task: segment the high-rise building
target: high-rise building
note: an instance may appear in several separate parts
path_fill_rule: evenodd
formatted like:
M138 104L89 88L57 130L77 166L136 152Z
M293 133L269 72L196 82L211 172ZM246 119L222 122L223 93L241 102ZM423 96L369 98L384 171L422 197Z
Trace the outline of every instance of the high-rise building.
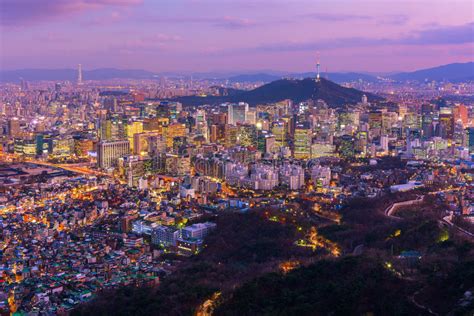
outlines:
M194 115L195 122L195 126L197 133L201 135L207 140L209 140L209 133L207 121L206 117L206 113L203 109L198 109Z
M275 146L280 147L288 146L287 145L287 130L286 125L284 122L280 121L279 122L275 122L272 127L272 134L274 135L275 139Z
M166 127L165 128L164 130L166 138L166 143L168 148L172 148L173 146L173 141L175 137L185 137L186 135L186 125L181 123L173 123Z
M20 132L20 122L18 118L11 118L8 122L8 135L12 137L16 137L19 136Z
M381 111L371 111L369 114L369 125L370 129L373 129L382 128L382 125L383 115Z
M237 141L240 145L245 146L256 146L257 142L257 133L256 126L254 125L240 125L239 123L238 128Z
M298 124L295 129L294 140L294 146L293 155L295 159L309 159L311 155L311 145L312 141L311 132L308 125Z
M439 118L439 135L437 135L443 138L447 138L452 139L454 134L454 128L455 122L452 110L451 108L442 108L440 109Z
M82 85L83 83L82 69L82 65L80 64L78 64L78 72L77 83L78 85Z
M472 153L474 153L474 127L470 127L466 129L467 137L467 144L469 148L469 152Z
M210 134L210 142L212 143L216 143L217 141L218 134L217 133L217 127L218 129L217 125L213 124L215 125L211 125Z
M264 153L271 152L271 150L267 150L267 138L271 137L273 141L272 147L274 144L274 137L267 131L259 131L257 135L257 148L260 152Z
M351 135L343 135L340 139L338 150L341 156L342 157L346 158L350 158L355 156L355 152L354 139Z
M107 168L112 167L117 165L117 159L130 154L130 142L127 140L118 140L116 141L102 141L98 143L97 153L98 157L97 159L99 168Z
M130 149L133 151L136 145L135 143L134 136L136 134L142 133L143 131L143 122L139 121L136 121L128 123L125 126L125 132L127 137L130 142Z
M453 110L453 114L455 122L456 121L460 121L464 127L468 124L468 110L466 106L462 104L458 104Z
M241 102L237 104L233 103L228 105L228 113L227 117L228 121L228 124L235 125L238 123L242 123L240 124L246 123L249 109L249 107L248 103Z
M237 144L237 140L238 130L237 126L227 124L226 126L225 124L224 137L224 146L228 148L231 147L235 146Z

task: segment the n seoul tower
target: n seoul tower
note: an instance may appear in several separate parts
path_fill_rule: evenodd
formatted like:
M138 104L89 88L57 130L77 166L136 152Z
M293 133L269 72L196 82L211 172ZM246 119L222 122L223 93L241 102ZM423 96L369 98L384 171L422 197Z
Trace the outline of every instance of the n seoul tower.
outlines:
M320 64L319 51L317 54L317 69L316 82L320 82Z

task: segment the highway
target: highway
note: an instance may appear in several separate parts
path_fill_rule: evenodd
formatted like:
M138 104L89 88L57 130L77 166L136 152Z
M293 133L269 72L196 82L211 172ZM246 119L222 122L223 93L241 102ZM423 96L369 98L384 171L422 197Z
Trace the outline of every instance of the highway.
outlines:
M97 170L93 170L87 167L82 164L78 165L66 164L57 164L31 158L20 157L20 156L13 154L6 153L2 152L4 153L0 153L0 161L3 162L15 163L16 162L25 162L30 163L57 168L85 175L97 176L114 177L107 173L101 172Z

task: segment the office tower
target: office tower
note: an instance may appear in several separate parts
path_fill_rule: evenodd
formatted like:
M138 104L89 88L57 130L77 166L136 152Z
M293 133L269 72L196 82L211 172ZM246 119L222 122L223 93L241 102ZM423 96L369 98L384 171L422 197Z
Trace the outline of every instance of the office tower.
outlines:
M241 102L237 104L233 103L228 105L228 113L227 117L228 121L228 124L235 125L238 123L242 123L242 124L246 122L249 109L249 105L247 103Z
M85 157L89 155L89 152L93 151L93 140L91 139L90 139L78 137L72 139L74 139L74 154L78 157Z
M474 127L470 127L466 129L467 139L467 144L470 153L474 153Z
M254 125L240 125L239 123L238 128L237 141L240 145L248 147L249 146L256 146L257 142L257 133L256 126Z
M206 113L204 110L198 109L194 115L195 122L195 126L197 134L202 135L207 141L209 138L209 133L207 121L206 117Z
M443 138L447 138L452 139L454 134L454 128L455 122L452 109L447 107L442 107L441 109L440 107L439 120L439 132L438 136L442 137Z
M225 124L224 135L224 146L227 148L235 146L237 143L237 138L238 130L237 126L227 124L226 126Z
M173 146L173 139L176 137L182 137L186 136L187 132L186 131L186 125L181 123L174 123L164 128L164 134L166 138L166 143L168 148L172 148Z
M128 123L125 126L125 133L130 143L130 149L133 151L136 145L134 139L134 134L138 134L143 132L143 122L139 121L136 121Z
M382 128L382 125L383 115L381 111L371 111L369 114L369 125L370 129L373 129Z
M339 114L338 119L338 129L343 130L351 128L355 129L359 124L360 120L359 121L360 113L358 112L343 112Z
M462 104L459 104L454 107L453 112L454 120L456 121L460 121L464 127L468 124L468 110L466 106Z
M329 143L323 142L316 142L311 145L311 158L330 157L334 156L335 147Z
M157 117L153 118L145 118L143 122L143 129L144 131L163 132L164 127L169 125L169 118L164 118Z
M248 110L246 116L246 123L249 124L255 125L257 121L257 113L256 108L252 108Z
M11 118L8 122L8 135L12 137L16 137L19 136L21 130L20 129L20 122L18 118Z
M355 156L355 152L354 139L351 135L343 135L340 139L340 141L338 149L340 156L344 158L351 158Z
M210 142L212 143L216 143L217 141L218 134L217 133L217 125L211 125L210 138Z
M403 120L403 124L405 128L414 129L419 129L421 125L420 116L416 113L406 113Z
M153 135L148 138L148 151L151 156L155 156L162 153L166 153L166 141L164 136L162 135Z
M130 154L130 142L127 140L118 140L116 141L102 141L98 143L97 153L98 157L97 159L99 168L107 168L112 167L117 165L117 159Z
M275 122L272 127L272 134L274 135L275 139L275 146L279 147L283 147L287 146L287 132L286 125L284 122L280 121L281 122Z
M133 136L133 148L131 148L131 152L132 151L134 155L145 155L146 153L150 153L150 148L150 142L156 141L156 137L159 137L160 139L164 139L163 138L161 134L157 132L145 132L143 133L135 133ZM163 144L165 144L164 140L163 140ZM155 149L152 145L153 148L151 149ZM154 139L151 138L155 137Z
M295 159L309 159L311 155L311 144L312 142L311 131L309 128L308 124L298 124L295 129L294 140L294 146L293 155Z
M400 120L403 120L404 119L406 114L407 114L407 106L404 104L399 104L398 109L398 115Z
M258 139L257 137L258 143L258 150L264 154L273 153L276 148L275 147L275 137L271 134L266 131L260 131L258 134Z

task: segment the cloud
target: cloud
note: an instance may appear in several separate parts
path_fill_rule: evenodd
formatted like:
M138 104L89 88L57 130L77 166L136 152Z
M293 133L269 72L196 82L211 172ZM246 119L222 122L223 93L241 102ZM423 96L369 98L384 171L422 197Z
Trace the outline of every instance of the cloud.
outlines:
M193 17L189 16L181 17L162 17L150 16L145 19L146 21L156 23L173 23L196 24L207 24L216 27L231 29L238 29L252 27L258 24L254 21L246 18L242 18L230 16L216 17Z
M302 18L306 18L323 21L343 21L364 20L369 20L373 19L373 17L365 15L350 14L328 13L311 13L307 14L301 15Z
M61 17L73 15L85 11L105 8L110 6L119 7L127 7L142 4L144 0L0 0L0 24L4 26L16 26L35 23Z
M398 45L442 45L459 44L474 43L474 22L457 26L440 26L433 28L417 31L410 35L397 38L373 38L357 37L333 39L326 39L317 41L305 42L285 42L266 44L252 48L250 50L263 52L290 51L308 51L328 49L358 47Z
M365 21L369 22L371 21L375 21L379 24L392 24L397 25L404 24L409 21L409 17L405 15L399 14L375 16L363 15L359 14L355 14L335 13L320 12L318 13L312 13L301 15L300 14L299 18L308 19L326 22L344 22Z
M400 15L397 14L393 15L386 15L381 17L377 19L377 24L382 25L384 24L389 25L401 25L406 24L409 20L410 18L406 15Z
M145 36L134 39L123 40L119 44L115 45L111 45L109 48L111 51L126 54L132 54L138 51L143 52L153 52L162 51L170 48L173 43L181 42L182 40L181 36L158 33L149 36Z
M257 24L253 21L245 18L237 18L229 16L225 16L225 17L218 19L214 21L214 25L217 26L234 29L243 28L254 26Z
M122 12L117 11L113 11L111 12L107 12L106 14L96 17L93 19L83 24L86 26L103 26L116 23L122 21L124 18Z
M415 45L449 44L459 44L470 43L474 42L474 22L473 22L462 25L454 26L439 26L419 31L413 36L403 38L399 40L400 44Z

